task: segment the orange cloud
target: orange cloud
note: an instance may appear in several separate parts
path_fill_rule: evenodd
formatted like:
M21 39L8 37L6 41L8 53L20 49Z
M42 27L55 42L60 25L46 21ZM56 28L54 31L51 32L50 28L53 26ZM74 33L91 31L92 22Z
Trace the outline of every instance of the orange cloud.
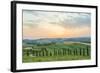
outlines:
M43 25L39 25L39 26L34 28L32 27L27 26L23 26L23 38L37 38L35 37L43 38L41 37L50 38L61 38L74 37L78 37L90 34L91 32L89 31L91 31L90 27L86 27L85 26L83 27L79 27L81 28L77 27L73 28L75 27L71 28L67 27L65 28L58 25L50 24L44 24L44 27Z

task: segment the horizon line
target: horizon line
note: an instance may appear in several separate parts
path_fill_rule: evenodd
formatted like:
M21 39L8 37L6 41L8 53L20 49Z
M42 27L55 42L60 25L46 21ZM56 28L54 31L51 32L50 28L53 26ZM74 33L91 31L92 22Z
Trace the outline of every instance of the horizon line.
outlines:
M43 38L22 38L25 39L56 39L54 38L47 38L41 37ZM66 37L69 38L92 38L90 36L86 36L84 37ZM62 37L57 37L60 38L64 38Z

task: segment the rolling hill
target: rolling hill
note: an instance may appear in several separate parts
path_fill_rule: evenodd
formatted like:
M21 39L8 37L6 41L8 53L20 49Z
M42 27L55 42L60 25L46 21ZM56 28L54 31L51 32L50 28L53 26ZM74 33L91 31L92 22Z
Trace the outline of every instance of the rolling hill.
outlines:
M40 44L53 43L57 43L70 42L70 41L73 42L81 42L90 43L91 42L91 38L89 37L78 37L76 38L48 38L34 39L24 39L23 42L25 44Z

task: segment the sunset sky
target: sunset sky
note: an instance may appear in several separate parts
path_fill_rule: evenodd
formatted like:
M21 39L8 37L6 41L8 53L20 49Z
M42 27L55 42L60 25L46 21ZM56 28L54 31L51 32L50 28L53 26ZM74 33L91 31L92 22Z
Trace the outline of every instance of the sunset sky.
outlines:
M64 38L79 37L90 37L91 33L91 14L89 13L85 13L69 12L57 12L51 11L53 12L49 11L43 11L27 10L23 10L23 38L26 39L31 39L46 38Z

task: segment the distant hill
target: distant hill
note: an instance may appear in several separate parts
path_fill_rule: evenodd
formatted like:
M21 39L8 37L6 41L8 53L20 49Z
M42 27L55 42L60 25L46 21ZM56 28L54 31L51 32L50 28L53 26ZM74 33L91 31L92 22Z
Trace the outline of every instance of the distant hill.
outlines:
M90 43L91 42L91 38L89 37L78 37L76 38L49 38L35 39L24 39L23 42L25 44L41 44L52 43L56 43L69 42L69 41L74 42L81 42Z

